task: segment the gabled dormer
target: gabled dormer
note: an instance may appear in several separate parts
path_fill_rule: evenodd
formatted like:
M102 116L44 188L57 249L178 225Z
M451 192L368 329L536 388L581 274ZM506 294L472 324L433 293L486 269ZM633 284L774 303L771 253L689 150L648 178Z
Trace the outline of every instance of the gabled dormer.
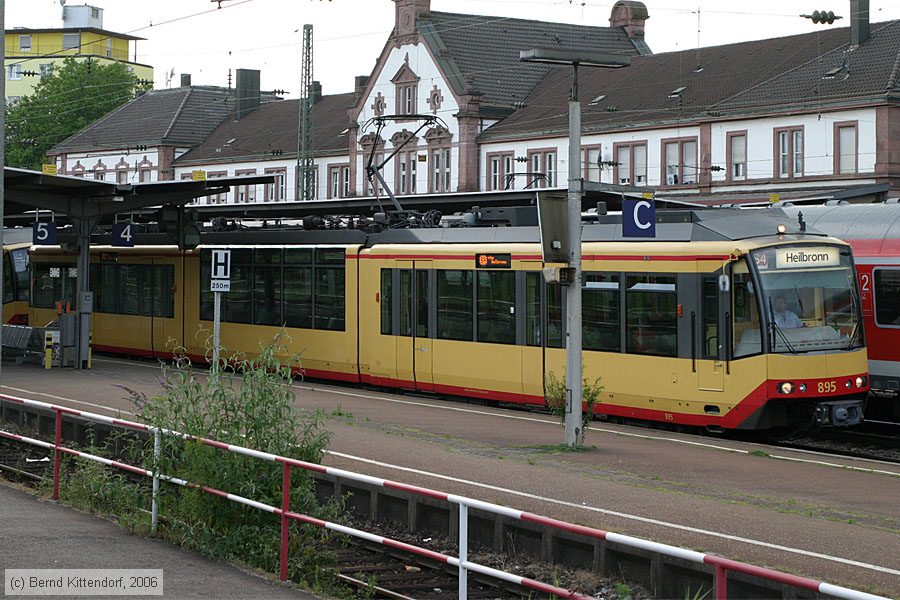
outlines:
M409 66L409 55L407 54L402 65L394 75L391 80L395 87L395 114L400 115L409 115L417 113L417 89L420 78Z

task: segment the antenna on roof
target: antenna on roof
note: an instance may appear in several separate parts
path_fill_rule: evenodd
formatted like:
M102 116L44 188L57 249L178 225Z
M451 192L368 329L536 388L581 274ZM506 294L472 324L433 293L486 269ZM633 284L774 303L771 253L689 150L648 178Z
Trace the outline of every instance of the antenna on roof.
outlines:
M170 71L166 72L165 73L165 84L167 88L169 88L171 84L171 82L174 76L174 66Z

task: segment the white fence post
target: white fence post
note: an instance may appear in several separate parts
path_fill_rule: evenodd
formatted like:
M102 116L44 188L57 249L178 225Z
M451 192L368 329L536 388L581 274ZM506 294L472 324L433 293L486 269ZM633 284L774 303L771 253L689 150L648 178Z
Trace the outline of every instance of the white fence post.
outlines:
M467 505L460 501L459 506L459 565L458 588L458 595L461 600L467 600L467 548L468 526Z
M153 469L152 492L151 525L151 533L155 534L157 530L159 505L158 506L159 483L160 460L161 446L160 430L154 428L154 462Z

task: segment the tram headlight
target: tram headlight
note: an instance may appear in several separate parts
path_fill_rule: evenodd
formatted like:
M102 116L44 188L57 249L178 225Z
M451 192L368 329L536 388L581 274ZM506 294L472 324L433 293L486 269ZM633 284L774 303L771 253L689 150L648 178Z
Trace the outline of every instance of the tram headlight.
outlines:
M845 383L845 386L848 390L853 388L853 383L851 380L847 380Z
M803 393L806 392L807 388L807 385L804 383L800 383L798 387L799 392Z
M787 230L787 229L786 225L782 224L777 225L777 230L778 234L785 234Z
M789 394L793 393L794 389L794 384L790 382L783 382L779 384L778 389L781 394Z
M856 385L859 389L860 388L864 387L867 383L867 378L864 376L858 376L856 379Z

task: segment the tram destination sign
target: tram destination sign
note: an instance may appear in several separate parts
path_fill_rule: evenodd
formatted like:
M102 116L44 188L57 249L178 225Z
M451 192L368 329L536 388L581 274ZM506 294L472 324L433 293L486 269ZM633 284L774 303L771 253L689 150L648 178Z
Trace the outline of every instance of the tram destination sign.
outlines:
M475 260L476 268L498 268L507 269L511 268L511 254L490 254L480 253L476 255Z
M835 247L807 247L801 248L794 247L790 248L782 248L776 249L776 269L830 266L836 266L840 265L840 260L839 249Z
M211 253L211 266L210 291L215 292L230 292L230 265L231 267L230 257L231 251L222 249L213 249Z

